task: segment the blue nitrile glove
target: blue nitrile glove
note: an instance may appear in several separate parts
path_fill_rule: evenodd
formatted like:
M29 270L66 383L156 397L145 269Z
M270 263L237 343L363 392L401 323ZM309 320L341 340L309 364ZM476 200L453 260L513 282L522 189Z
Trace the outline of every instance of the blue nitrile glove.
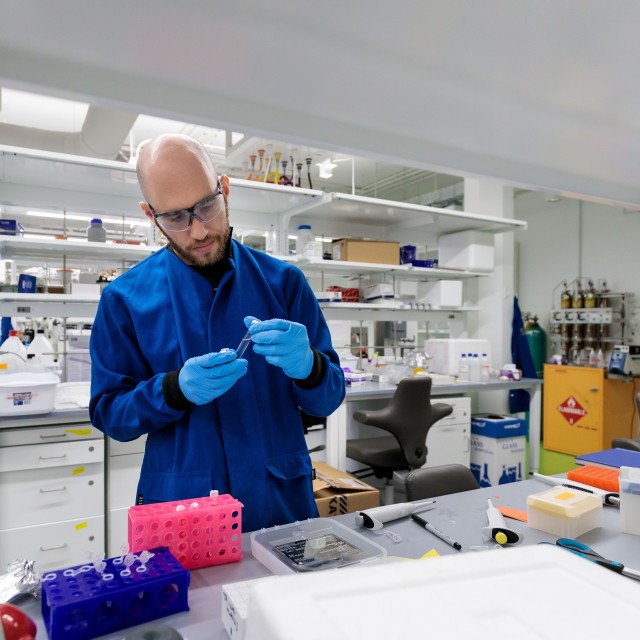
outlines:
M281 319L272 319L264 321L259 321L248 315L244 321L251 335L251 339L254 344L253 351L266 357L267 362L281 368L287 376L297 379L305 379L311 373L314 361L314 355L311 349L305 325Z
M231 350L215 353L210 353L187 360L180 371L178 377L178 384L185 397L191 402L197 405L206 404L224 393L241 377L247 372L247 360L237 358L235 351Z

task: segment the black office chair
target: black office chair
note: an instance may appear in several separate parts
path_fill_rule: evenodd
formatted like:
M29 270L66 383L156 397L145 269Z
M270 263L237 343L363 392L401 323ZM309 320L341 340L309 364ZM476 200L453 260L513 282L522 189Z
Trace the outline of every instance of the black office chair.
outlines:
M636 451L640 451L640 438L616 438L612 440L611 446L614 448L620 448L632 450ZM638 409L639 417L640 415L640 393L636 393L636 405Z
M385 478L389 484L395 471L420 468L425 464L427 456L426 440L429 429L439 420L452 413L452 406L443 403L431 404L431 378L425 376L401 380L389 404L381 410L360 410L354 412L353 418L360 423L380 428L393 434L389 436L348 440L346 453L348 457L370 467L377 478Z
M405 488L408 501L420 500L481 488L470 469L461 464L449 464L435 467L415 469L408 474L405 479Z

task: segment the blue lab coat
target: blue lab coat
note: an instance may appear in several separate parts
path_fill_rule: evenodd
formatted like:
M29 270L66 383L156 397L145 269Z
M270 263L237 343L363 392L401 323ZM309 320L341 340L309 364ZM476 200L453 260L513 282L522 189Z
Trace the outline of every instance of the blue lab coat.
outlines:
M318 515L312 492L312 468L298 408L315 416L328 416L340 405L345 395L344 378L323 316L303 273L295 267L233 241L233 255L215 293L211 283L166 248L158 251L107 286L103 291L91 337L92 375L90 414L92 423L110 437L124 442L148 433L138 490L138 501L148 503L206 496L212 488L232 495L243 503L243 530L248 531ZM326 361L326 373L318 386L305 390L249 347L243 356L249 361L248 371L230 390L208 404L179 411L168 406L161 387L165 373L180 368L188 358L237 346L247 330L242 319L249 314L260 319L283 318L305 324L310 341Z

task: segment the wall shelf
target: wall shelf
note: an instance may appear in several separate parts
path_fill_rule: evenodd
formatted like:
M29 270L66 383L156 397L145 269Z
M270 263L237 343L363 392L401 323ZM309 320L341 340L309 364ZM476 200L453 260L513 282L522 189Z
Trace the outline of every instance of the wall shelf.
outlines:
M356 303L341 302L337 303L319 303L324 315L327 320L389 321L428 321L435 316L441 318L467 312L480 311L479 307L469 307L442 309L417 309L402 305L396 306L389 304Z
M95 316L100 296L82 296L71 294L38 294L16 293L0 293L0 316L17 317L76 317L87 318Z

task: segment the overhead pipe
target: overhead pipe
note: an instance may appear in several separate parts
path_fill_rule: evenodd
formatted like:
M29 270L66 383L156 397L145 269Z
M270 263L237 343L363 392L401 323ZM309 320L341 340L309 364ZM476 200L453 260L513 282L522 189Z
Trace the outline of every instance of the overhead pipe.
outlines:
M112 160L115 159L137 118L137 114L106 109L90 105L81 130L77 132L60 132L3 123L0 123L0 140L7 145Z

